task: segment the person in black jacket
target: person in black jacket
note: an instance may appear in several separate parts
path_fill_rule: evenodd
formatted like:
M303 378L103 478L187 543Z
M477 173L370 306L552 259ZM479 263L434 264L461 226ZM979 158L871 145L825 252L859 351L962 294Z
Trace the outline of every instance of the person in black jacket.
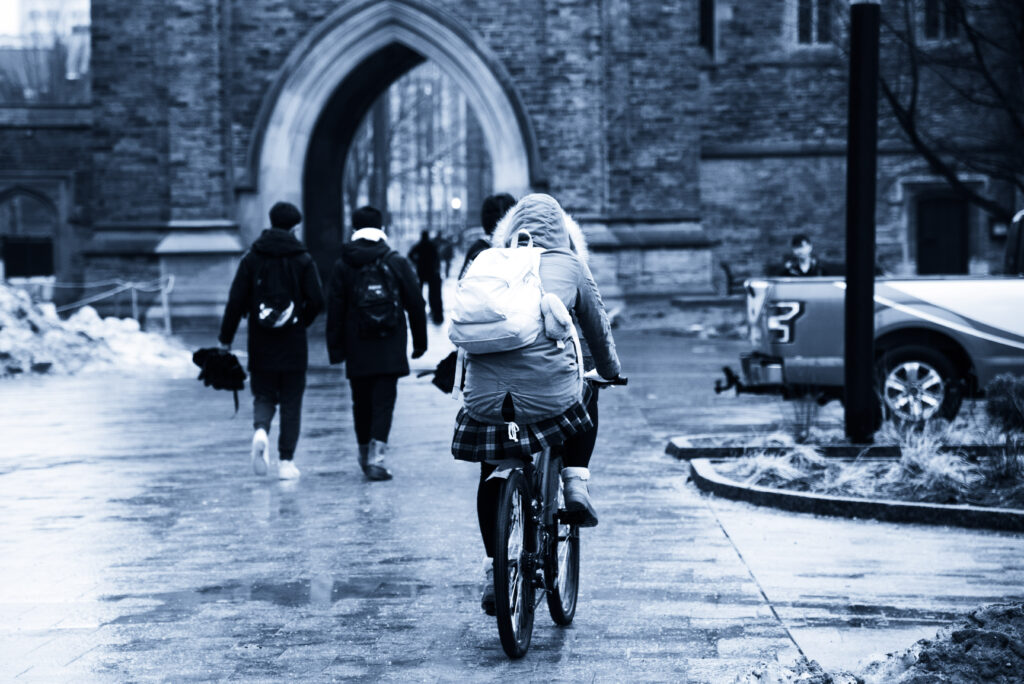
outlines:
M483 201L481 209L481 226L485 234L486 238L479 238L468 248L463 265L458 276L461 279L480 252L491 247L490 239L498 222L516 203L515 198L505 192L489 196Z
M826 275L823 265L813 254L813 246L808 236L801 234L796 234L791 241L791 248L792 254L784 260L779 275L785 277L811 277Z
M278 470L280 479L295 479L301 474L292 461L300 432L301 412L308 358L306 329L323 309L324 301L317 268L306 248L290 231L303 220L300 211L292 204L279 202L269 212L272 228L264 230L241 261L233 281L223 317L219 339L222 348L229 349L242 317L248 317L248 364L254 409L254 434L251 453L251 463L255 474L265 475L269 465L269 433L276 405L280 404L281 417L278 444L280 462ZM285 305L277 312L267 301L268 282L280 289Z
M421 239L410 250L408 257L415 265L420 284L421 294L424 283L428 288L428 297L432 321L439 326L444 322L440 269L440 257L437 245L430 239L429 232L425 230L421 232Z
M393 477L385 465L384 458L397 392L397 380L410 372L407 356L406 313L412 334L413 358L420 358L427 349L426 315L422 292L410 262L389 246L382 225L382 215L376 208L365 206L352 213L355 231L332 269L327 292L327 343L330 363L335 364L344 362L351 389L354 425L358 446L358 463L369 480L387 480ZM393 293L397 314L392 325L381 330L369 325L360 301L365 296L366 278L386 278L386 285L377 289Z

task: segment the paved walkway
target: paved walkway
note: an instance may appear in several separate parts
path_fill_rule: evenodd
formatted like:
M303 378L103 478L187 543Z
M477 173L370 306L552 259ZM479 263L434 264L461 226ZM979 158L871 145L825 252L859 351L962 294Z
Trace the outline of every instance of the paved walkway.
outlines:
M423 379L407 378L400 385L391 461L395 481L367 484L355 464L347 387L338 369L325 367L316 344L297 462L304 476L294 484L250 475L248 465L249 407L233 418L230 395L205 389L197 381L99 377L25 378L0 385L4 441L0 470L0 681L291 680L495 681L510 678L538 681L730 681L764 657L793 657L800 649L827 664L850 662L876 650L903 646L959 611L983 601L1022 595L1024 536L902 526L794 515L705 498L686 482L686 467L662 454L668 434L731 428L740 413L745 424L768 424L782 415L773 399L716 397L709 390L712 372L741 345L702 343L660 335L620 335L618 339L632 385L604 393L593 489L603 518L600 527L584 532L581 602L574 626L562 630L540 615L529 656L515 663L504 658L493 622L477 608L481 552L475 520L476 469L447 455L455 404Z

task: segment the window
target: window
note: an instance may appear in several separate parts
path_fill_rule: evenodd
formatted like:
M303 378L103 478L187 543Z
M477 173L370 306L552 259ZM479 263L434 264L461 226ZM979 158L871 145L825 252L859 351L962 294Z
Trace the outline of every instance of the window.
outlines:
M834 30L834 15L832 3L835 0L796 0L796 40L798 44L804 45L827 44L832 43Z
M949 0L924 0L923 5L922 30L924 39L933 40L951 39L957 36L959 27L955 4Z
M0 11L0 107L42 104L74 105L87 103L90 98L90 35L89 22L90 0L22 0L13 11ZM0 0L0 6L4 6L7 0Z
M710 57L714 58L716 50L716 33L715 0L700 0L699 28L700 44L707 52Z

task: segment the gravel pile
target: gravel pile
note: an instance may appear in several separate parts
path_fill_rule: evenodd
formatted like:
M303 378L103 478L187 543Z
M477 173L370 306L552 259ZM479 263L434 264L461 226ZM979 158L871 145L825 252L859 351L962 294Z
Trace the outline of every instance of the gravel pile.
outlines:
M135 319L101 318L93 308L85 306L65 321L59 317L53 304L33 302L25 291L0 283L0 378L28 374L67 374L115 369L131 372L155 372L177 376L194 374L190 353L174 340L159 334L142 331Z

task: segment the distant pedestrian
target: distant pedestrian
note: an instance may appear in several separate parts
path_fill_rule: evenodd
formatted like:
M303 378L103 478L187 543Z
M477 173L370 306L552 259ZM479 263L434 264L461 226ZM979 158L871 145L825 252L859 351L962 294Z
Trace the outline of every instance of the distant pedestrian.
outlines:
M300 431L302 401L308 364L307 329L324 307L320 278L316 266L306 248L291 232L302 220L302 215L294 205L280 201L268 212L272 228L264 230L241 261L232 284L223 317L219 339L223 349L229 349L242 317L248 317L248 363L254 410L254 433L251 450L251 465L257 475L266 475L269 464L269 434L276 407L280 405L280 431L278 439L279 464L278 473L280 479L296 479L301 475L293 460Z
M437 240L437 246L445 280L450 277L451 264L454 257L454 241L448 236L439 233Z
M333 266L327 293L327 345L331 364L344 363L351 390L354 425L358 447L358 463L369 480L390 480L392 476L385 463L385 455L397 393L397 379L410 373L407 357L406 313L412 333L414 359L423 355L427 348L426 318L421 291L410 262L390 247L383 228L381 211L367 205L353 212L353 234L350 242L343 246L341 257Z
M813 246L809 238L803 234L796 234L791 241L791 255L784 260L780 275L788 277L809 277L826 275L823 266L813 254Z
M422 230L420 241L413 246L409 253L409 258L415 265L417 274L420 284L421 292L424 285L428 286L428 299L432 321L439 326L444 322L440 272L440 258L437 246L430 238L428 231Z
M491 247L490 239L500 219L515 205L516 201L512 195L504 193L489 196L483 201L481 209L481 226L486 237L480 237L468 248L462 268L459 273L460 280L464 276L470 265L480 252Z

